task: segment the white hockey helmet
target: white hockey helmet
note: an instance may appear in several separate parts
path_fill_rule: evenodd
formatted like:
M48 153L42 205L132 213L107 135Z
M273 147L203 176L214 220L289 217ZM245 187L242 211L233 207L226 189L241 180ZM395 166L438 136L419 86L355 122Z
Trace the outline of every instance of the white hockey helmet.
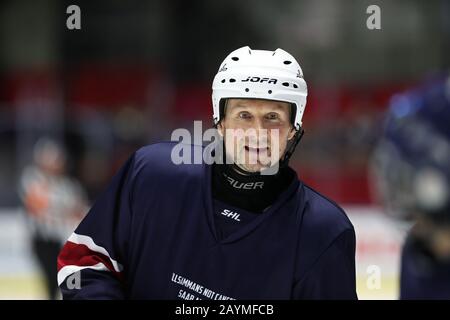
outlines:
M213 117L214 126L221 122L224 102L228 98L234 98L263 99L287 102L296 107L291 116L294 127L298 132L302 125L302 117L306 106L307 88L300 65L292 55L281 49L276 49L275 51L259 50L253 50L246 46L233 51L229 54L222 63L213 81L212 89Z

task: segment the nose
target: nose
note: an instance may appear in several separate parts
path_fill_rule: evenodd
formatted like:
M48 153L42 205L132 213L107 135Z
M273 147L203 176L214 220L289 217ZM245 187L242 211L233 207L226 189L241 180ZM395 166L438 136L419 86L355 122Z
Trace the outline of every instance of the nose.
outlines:
M254 143L258 143L258 145L267 145L269 137L269 133L267 128L265 126L264 119L259 118L255 118L254 122L252 126L253 131L252 129L250 132L249 138L250 142Z
M262 131L267 131L266 124L263 117L255 117L254 122L252 126L257 132Z

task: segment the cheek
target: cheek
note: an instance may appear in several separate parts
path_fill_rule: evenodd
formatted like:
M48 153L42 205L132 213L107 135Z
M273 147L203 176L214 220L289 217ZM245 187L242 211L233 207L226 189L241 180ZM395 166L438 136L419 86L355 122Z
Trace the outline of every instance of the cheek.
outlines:
M276 132L272 134L272 132L270 132L269 140L270 138L271 140L271 144L274 148L278 146L278 150L282 150L286 147L289 136L289 128L279 128L278 131L278 138Z
M287 144L287 138L285 139L280 141L280 153L283 153L286 148Z
M238 129L243 129L238 126L232 121L231 122L230 120L225 123L224 124L222 128L223 129L222 131L224 136L236 136L241 131Z
M240 129L229 125L222 127L223 138L225 143L225 145L227 152L229 152L233 153L237 151L241 148L243 148L245 141L245 137Z

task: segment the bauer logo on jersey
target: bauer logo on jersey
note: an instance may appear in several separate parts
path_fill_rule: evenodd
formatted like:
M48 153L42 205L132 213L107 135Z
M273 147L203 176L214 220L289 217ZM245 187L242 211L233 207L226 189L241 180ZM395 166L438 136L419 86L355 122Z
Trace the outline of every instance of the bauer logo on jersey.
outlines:
M223 215L229 218L239 222L241 221L239 217L240 217L240 214L236 212L226 209L225 209L220 213Z
M269 84L275 84L277 83L277 79L271 78L263 78L255 76L250 76L246 78L248 79L242 80L240 81L245 82L249 82L247 81L254 82L258 82L262 83L267 82Z

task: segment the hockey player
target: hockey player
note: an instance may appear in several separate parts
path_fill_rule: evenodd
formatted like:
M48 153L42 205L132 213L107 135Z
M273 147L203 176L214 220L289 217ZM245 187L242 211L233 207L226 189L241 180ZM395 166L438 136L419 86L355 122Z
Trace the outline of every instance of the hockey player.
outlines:
M86 217L68 240L58 259L58 282L66 299L208 299L219 300L242 299L356 299L355 276L355 235L353 227L343 210L337 205L301 182L294 171L288 165L288 161L303 132L301 121L306 102L307 90L302 71L294 57L280 49L273 51L254 50L244 47L234 51L223 61L213 83L213 121L223 139L226 157L233 163L174 164L170 155L176 143L157 143L136 151L116 175L107 189L98 199ZM227 132L233 130L245 132L230 139ZM192 145L192 153L203 147ZM249 130L257 133L253 136L245 134ZM279 154L274 162L273 154Z
M400 299L450 299L450 125L450 77L444 75L393 98L388 112L384 134L375 154L375 171L378 182L378 189L386 205L388 213L403 220L410 220L413 225L407 236L402 252L400 286Z

